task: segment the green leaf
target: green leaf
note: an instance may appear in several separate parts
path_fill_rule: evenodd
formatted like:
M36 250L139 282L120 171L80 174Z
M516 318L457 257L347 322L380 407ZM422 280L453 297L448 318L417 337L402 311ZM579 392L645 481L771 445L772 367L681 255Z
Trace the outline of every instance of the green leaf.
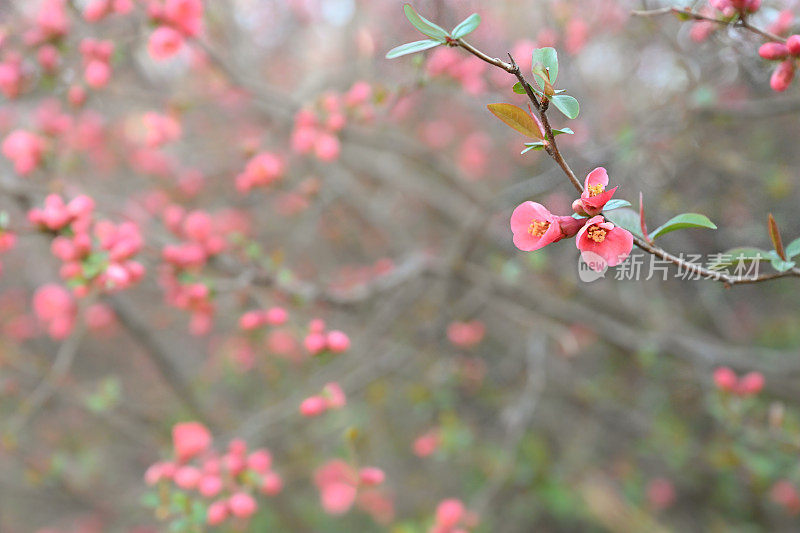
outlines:
M473 13L452 30L452 38L457 39L462 38L475 30L481 22L481 17L477 13Z
M625 229L638 236L642 236L639 215L637 212L629 208L621 208L609 213L605 214L605 217L614 224Z
M771 266L776 270L780 272L784 272L794 267L796 263L793 261L786 261L778 257L776 257L771 260Z
M537 65L541 65L549 75L549 81L551 84L555 84L558 74L558 61L556 49L549 47L535 49L532 54L532 70L535 75Z
M543 139L542 134L538 124L534 118L526 111L519 107L512 104L502 103L488 104L486 108L511 128L529 137Z
M574 97L564 94L560 94L550 97L551 102L567 117L574 120L579 114L579 103Z
M554 135L565 134L570 134L570 135L574 134L574 132L571 128L567 127L563 127L565 128L557 129L553 128L552 131Z
M525 89L521 83L522 82L516 82L512 88L513 92L517 94L521 94L523 95L527 94Z
M387 53L385 57L388 59L392 59L409 54L426 50L443 44L439 41L427 39L408 43L395 47Z
M418 14L410 4L404 4L404 10L405 14L409 21L422 33L443 43L449 36L446 30Z
M631 203L626 200L622 199L613 199L608 201L603 208L603 211L607 211L631 206Z
M693 213L684 213L674 217L650 233L651 238L655 239L670 232L681 229L690 228L700 228L717 229L716 225L708 219L705 215Z
M785 248L785 253L788 259L790 259L796 255L800 254L800 237L788 244Z
M536 142L534 143L525 143L526 148L525 149L521 151L520 155L524 155L526 153L531 150L536 151L544 149L544 143L542 142Z

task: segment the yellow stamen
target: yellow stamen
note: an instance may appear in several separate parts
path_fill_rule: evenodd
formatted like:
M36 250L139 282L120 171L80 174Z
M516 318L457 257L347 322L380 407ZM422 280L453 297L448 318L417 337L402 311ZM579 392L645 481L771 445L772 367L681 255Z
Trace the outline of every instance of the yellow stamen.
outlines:
M589 196L592 197L596 196L604 192L604 187L601 183L597 185L592 186L588 186Z
M529 226L528 233L532 236L536 237L540 237L548 230L550 226L550 222L534 220Z
M594 225L587 229L588 237L595 242L599 243L603 242L607 234L606 230Z

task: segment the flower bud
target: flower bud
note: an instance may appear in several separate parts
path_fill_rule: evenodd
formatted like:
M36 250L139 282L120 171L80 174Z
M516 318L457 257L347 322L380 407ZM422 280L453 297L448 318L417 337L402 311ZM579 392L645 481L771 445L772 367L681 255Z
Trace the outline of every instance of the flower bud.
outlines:
M778 65L771 76L770 85L773 90L777 92L785 91L791 83L795 74L795 68L793 60L785 60Z
M761 57L768 60L779 60L784 59L789 55L790 51L786 44L775 42L768 42L761 45L758 52Z
M787 40L786 45L790 54L794 56L800 56L800 35L795 34L790 36Z

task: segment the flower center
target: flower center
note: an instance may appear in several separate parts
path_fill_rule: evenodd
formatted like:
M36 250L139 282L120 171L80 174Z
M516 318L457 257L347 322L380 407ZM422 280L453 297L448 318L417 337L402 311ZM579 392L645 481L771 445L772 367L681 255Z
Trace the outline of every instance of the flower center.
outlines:
M528 233L532 236L536 237L540 237L548 230L550 226L550 222L544 221L534 220L530 225L528 229Z
M601 228L593 225L587 231L588 237L596 243L600 243L604 241L607 234L607 230Z
M589 194L590 198L596 196L604 192L604 187L601 183L596 185L588 187Z

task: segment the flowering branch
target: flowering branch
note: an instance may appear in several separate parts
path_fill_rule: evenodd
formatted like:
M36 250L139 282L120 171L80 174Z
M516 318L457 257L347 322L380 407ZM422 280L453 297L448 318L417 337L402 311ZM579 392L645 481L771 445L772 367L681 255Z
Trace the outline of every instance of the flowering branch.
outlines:
M623 259L630 250L630 244L625 246L624 239L631 239L634 244L645 252L672 263L685 271L703 278L722 282L728 287L738 284L753 283L792 276L800 277L800 269L793 267L774 273L767 273L752 277L729 274L689 262L653 244L652 239L645 239L626 231L618 232L614 240L620 239L613 247L604 239L614 231L614 224L607 224L601 214L605 204L614 192L607 191L602 202L594 202L597 208L592 211L580 207L576 212L591 216L581 230L569 222L569 217L556 217L538 204L527 202L519 207L512 216L512 231L515 223L525 227L525 235L520 238L525 250L534 250L565 237L577 234L584 247L578 242L579 249L596 250L595 243L604 243L605 253L617 253L616 263L607 260L610 267L618 264L621 250ZM395 57L441 44L452 47L459 47L483 61L515 76L538 114L541 139L540 145L558 165L581 197L580 201L587 207L593 205L592 198L599 192L586 190L561 154L547 115L551 96L558 94L552 87L558 69L549 81L551 74L547 67L538 74L544 83L538 97L509 52L510 63L490 56L465 41L458 32L460 26L453 30L452 35L440 27L416 14L410 6L406 5L406 12L409 19L420 31L429 36L430 40L399 47L389 52L386 57ZM746 9L734 14L730 20L713 18L690 10L674 8L665 8L657 10L633 12L641 16L652 16L672 12L679 16L725 24L736 25L775 41L786 42L780 37L748 24ZM593 172L587 180L587 186L593 183L592 189L602 192L609 181L606 175L602 183L598 175L592 179ZM478 20L470 31L479 24ZM515 229L515 245L517 237Z

